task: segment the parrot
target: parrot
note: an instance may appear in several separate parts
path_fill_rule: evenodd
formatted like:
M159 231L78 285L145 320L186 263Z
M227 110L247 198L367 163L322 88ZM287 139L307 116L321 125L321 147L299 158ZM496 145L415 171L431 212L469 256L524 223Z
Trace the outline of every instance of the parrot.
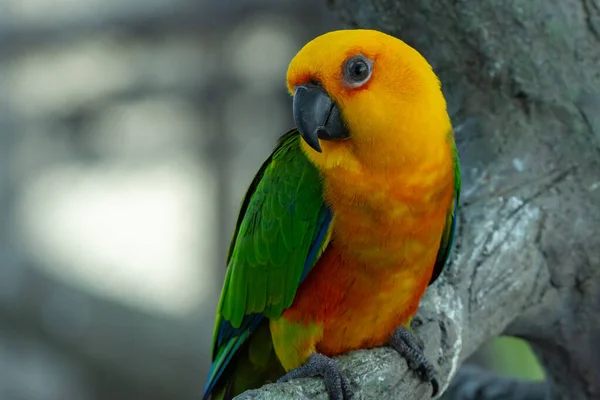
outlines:
M430 383L434 397L440 388L433 366L423 354L423 345L411 329L411 321L427 288L437 279L448 261L454 240L460 196L460 166L451 123L440 81L427 60L415 49L393 35L371 29L344 29L327 32L306 43L290 61L285 81L292 99L293 129L283 134L253 179L243 199L227 255L226 273L218 305L212 345L212 360L202 399L225 400L268 383L317 376L323 379L330 400L350 399L353 395L352 383L342 374L335 357L353 350L387 346L397 350L424 383Z

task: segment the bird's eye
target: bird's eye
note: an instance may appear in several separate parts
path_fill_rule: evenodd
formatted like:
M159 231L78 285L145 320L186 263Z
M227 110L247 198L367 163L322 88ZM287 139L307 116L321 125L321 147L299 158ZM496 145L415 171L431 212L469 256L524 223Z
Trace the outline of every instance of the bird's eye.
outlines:
M352 87L358 87L362 85L368 81L371 75L372 69L372 61L361 55L357 55L350 58L345 62L343 70L344 78L347 84Z

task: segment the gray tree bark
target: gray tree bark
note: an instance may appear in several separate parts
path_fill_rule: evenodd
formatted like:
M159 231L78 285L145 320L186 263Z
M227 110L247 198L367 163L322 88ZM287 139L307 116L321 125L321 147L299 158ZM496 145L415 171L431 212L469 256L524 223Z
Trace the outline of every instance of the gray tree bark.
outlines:
M450 399L600 399L600 0L328 0L328 4L347 26L379 29L401 38L424 54L442 80L458 141L464 180L460 248L455 250L454 261L423 299L418 315L421 324L416 330L426 345L426 355L436 364L444 395ZM359 399L428 399L431 387L420 383L401 358L390 349L382 348L343 355L339 360ZM487 340L504 333L527 339L549 375L544 385L499 378L484 372L464 369L450 386L463 361ZM322 382L317 379L305 379L281 385L271 385L240 395L238 399L327 399Z

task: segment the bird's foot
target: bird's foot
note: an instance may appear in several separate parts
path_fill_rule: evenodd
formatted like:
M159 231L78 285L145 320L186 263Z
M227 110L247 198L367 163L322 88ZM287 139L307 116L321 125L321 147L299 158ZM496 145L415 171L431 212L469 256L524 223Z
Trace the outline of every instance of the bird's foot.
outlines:
M352 392L348 380L341 373L336 361L328 357L318 353L313 353L308 359L306 363L299 367L289 372L278 380L277 383L289 382L289 380L317 376L322 376L324 380L325 384L330 400L348 400L352 398Z
M393 337L389 340L388 345L397 351L402 357L406 359L409 368L417 372L422 381L431 383L432 387L432 397L435 397L439 390L439 383L435 375L435 371L433 366L427 359L423 353L423 345L416 336L403 326L401 326L394 331Z

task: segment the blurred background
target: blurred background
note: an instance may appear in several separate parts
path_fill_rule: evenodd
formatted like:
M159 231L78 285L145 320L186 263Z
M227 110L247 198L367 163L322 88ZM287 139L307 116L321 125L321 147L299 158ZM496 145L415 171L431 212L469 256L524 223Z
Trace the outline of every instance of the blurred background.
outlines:
M342 26L325 10L324 0L0 0L0 400L200 399L210 360L210 346L215 310L225 270L224 259L241 200L252 177L271 150L276 138L292 126L291 102L285 88L285 74L289 60L311 37ZM505 374L538 379L542 376L526 345L513 339L500 339L483 349L475 359Z

